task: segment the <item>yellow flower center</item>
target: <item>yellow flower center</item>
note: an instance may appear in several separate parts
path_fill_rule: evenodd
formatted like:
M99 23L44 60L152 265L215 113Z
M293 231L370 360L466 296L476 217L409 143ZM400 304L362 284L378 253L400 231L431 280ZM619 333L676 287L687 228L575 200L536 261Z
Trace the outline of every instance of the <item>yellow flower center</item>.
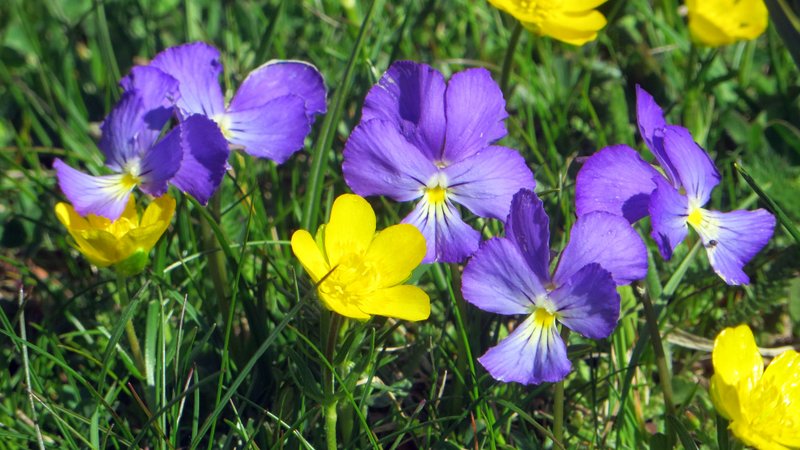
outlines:
M230 141L232 132L231 134L230 128L232 124L231 120L228 116L223 113L218 114L211 118L217 124L221 131L224 137Z
M690 213L687 220L689 224L696 228L701 226L703 221L703 217L701 208L693 208Z
M537 327L544 328L549 328L553 326L556 318L555 314L551 313L547 308L543 307L535 307L535 310L533 314L534 318L534 323Z
M371 262L365 261L364 255L356 253L350 253L341 258L339 264L334 267L329 276L319 285L319 291L329 302L342 304L357 305L363 295L372 291L378 286L379 278L379 273Z
M446 201L446 190L440 186L434 186L436 187L426 189L426 195L429 202L433 204L437 204Z

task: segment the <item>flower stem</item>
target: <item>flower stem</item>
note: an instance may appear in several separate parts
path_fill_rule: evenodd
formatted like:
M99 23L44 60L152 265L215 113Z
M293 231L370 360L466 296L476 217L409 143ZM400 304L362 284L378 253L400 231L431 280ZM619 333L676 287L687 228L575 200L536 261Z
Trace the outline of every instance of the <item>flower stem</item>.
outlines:
M553 431L554 439L558 445L563 447L564 415L565 388L563 379L555 384L553 414L554 418L553 427ZM570 332L569 328L563 327L561 332L561 336L565 344L567 343Z
M145 374L146 369L144 359L141 348L140 342L136 334L135 329L131 320L128 320L125 325L126 334L135 363L141 374ZM117 275L117 290L119 298L119 302L122 307L126 306L131 302L127 290L126 277L122 274L118 272Z
M505 55L501 73L501 78L500 87L507 101L509 96L508 88L515 50L518 44L523 28L521 22L516 21Z
M327 363L323 363L323 382L324 400L323 411L325 418L326 441L328 450L333 450L337 449L337 437L336 433L337 417L337 402L335 397L334 374L334 356L339 330L343 322L343 317L336 313L331 311L328 316L327 325L327 333L323 334L325 340L323 343L324 349L324 353Z

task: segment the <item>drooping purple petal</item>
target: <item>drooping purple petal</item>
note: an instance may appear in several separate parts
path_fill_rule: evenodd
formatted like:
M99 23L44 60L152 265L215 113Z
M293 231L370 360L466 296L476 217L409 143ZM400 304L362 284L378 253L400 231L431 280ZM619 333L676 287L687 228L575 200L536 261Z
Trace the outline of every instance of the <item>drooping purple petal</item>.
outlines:
M179 84L176 79L157 68L150 66L134 66L128 75L119 82L124 91L137 91L141 99L144 112L142 119L147 130L151 135L146 142L150 145L155 141L166 124L172 117L175 105L180 95Z
M188 117L180 125L180 138L183 157L180 168L171 181L175 186L193 196L202 204L206 204L221 182L226 170L226 164L229 152L228 144L216 124L205 116L197 114Z
M203 42L195 42L166 49L154 57L150 65L163 71L178 80L181 96L177 103L182 119L194 114L201 114L211 118L224 112L224 99L219 82L219 76L223 69L220 59L219 50Z
M105 156L107 167L118 172L124 171L127 166L139 160L142 154L152 143L149 133L143 132L144 128L143 117L145 113L143 100L138 91L124 92L120 100L113 108L106 118L101 126L102 135L98 145Z
M502 314L529 314L534 304L534 298L546 296L547 292L537 275L531 272L515 244L506 238L494 238L482 244L464 268L462 279L462 292L464 299L482 310Z
M369 92L366 98L362 112L362 123L374 119L387 120L396 125L404 136L416 145L431 162L440 160L445 136L445 108L444 103L446 86L444 78L441 73L429 66L411 61L400 61L392 64L379 81Z
M141 163L141 190L152 196L158 197L162 195L167 191L168 183L175 175L180 168L183 157L183 149L181 143L181 126L170 131L167 135L154 146L146 151Z
M766 210L759 209L754 211L739 210L726 213L706 210L702 211L703 219L702 225L694 227L702 239L708 255L709 261L716 273L729 285L749 284L749 278L743 270L743 266L749 262L768 242L773 233L776 222L775 217Z
M506 234L508 239L514 243L520 251L530 269L543 284L547 284L550 280L549 266L550 262L549 239L549 219L544 210L542 202L534 192L526 188L516 193L512 199L510 211L506 225Z
M585 266L592 263L597 263L611 274L618 285L623 285L645 277L647 270L647 254L645 245L641 238L625 218L610 213L598 211L579 217L573 226L570 235L570 240L563 252L554 275L554 280L557 286L561 286Z
M231 143L242 146L247 153L257 157L270 159L279 164L284 162L295 152L303 148L305 138L311 130L311 120L306 116L304 99L294 95L286 95L272 100L262 105L248 110L230 110L225 113L220 125Z
M424 195L409 215L403 219L403 223L409 223L415 225L422 233L426 239L427 251L422 263L441 262L462 262L477 250L480 238L480 233L472 228L463 221L459 212L449 201L442 201L432 205Z
M566 347L558 332L557 328L554 324L545 328L536 326L533 313L507 337L496 346L491 348L482 356L478 360L495 379L505 382L517 382L523 384L538 384L544 382L556 382L564 379L571 369L571 364L566 355Z
M322 75L313 65L305 62L297 61L274 60L266 63L249 73L238 89L229 106L227 111L239 111L246 110L261 106L274 99L290 94L302 98L307 116L311 119L317 114L326 113L326 89Z
M508 215L512 197L518 191L523 188L532 189L535 185L533 174L525 162L524 158L516 151L505 147L491 146L480 151L443 169L448 181L448 187L452 200L465 206L476 215L504 220Z
M657 160L671 182L676 187L680 187L680 181L669 157L663 147L663 129L667 126L662 109L655 101L649 93L638 85L636 86L637 114L637 120L640 133L645 142Z
M566 326L586 337L594 339L602 339L608 337L613 331L618 321L620 310L620 298L616 288L616 284L610 272L602 268L600 264L594 263L585 266L571 276L566 282L550 293L550 298L555 305L558 312L558 320Z
M446 122L446 135L443 154L440 159L447 164L462 160L483 149L507 134L504 121L508 116L502 92L487 70L482 68L477 68L455 73L448 82L445 100Z
M351 134L345 146L342 169L345 180L353 191L361 196L385 195L397 201L408 201L420 197L427 183L437 172L436 167L421 151L402 136L394 123L378 119L360 123Z
M135 185L131 180L130 175L124 174L119 174L100 176L89 175L72 168L57 157L53 164L61 190L73 206L76 212L82 216L92 214L108 218L113 221L119 218L125 209L131 192Z
M688 232L687 220L688 216L688 198L682 195L662 177L653 177L658 187L651 196L649 210L651 217L651 235L658 245L660 253L665 260L669 260L675 247L684 240Z
M704 150L696 144L688 130L678 126L667 126L664 131L664 138L663 143L665 151L668 155L677 176L690 199L699 206L706 204L714 187L720 182L721 177L714 164Z
M647 215L650 195L655 188L652 178L660 175L658 171L642 159L636 151L625 145L616 145L604 148L587 159L577 175L576 186L576 212L579 217L595 211L603 211L622 216L632 223L636 222Z

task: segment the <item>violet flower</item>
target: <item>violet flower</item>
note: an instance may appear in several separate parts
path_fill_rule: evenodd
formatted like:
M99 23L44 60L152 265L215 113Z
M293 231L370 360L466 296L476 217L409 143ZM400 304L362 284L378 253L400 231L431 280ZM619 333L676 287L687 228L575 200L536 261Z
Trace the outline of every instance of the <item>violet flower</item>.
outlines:
M479 361L495 379L506 382L514 381L524 384L561 381L569 372L572 366L566 355L566 346L559 334L556 321L588 338L603 339L612 333L619 318L620 300L616 287L644 277L647 271L647 255L645 246L638 234L623 217L604 212L594 212L578 218L570 233L570 240L562 253L554 273L550 277L549 222L540 199L531 191L523 189L514 195L506 226L507 236L484 242L465 267L462 279L462 290L465 300L486 311L507 315L523 314L528 315L507 337L480 357Z
M365 101L361 122L351 135L345 146L343 168L345 181L355 193L363 196L384 195L398 201L418 200L414 210L402 221L414 225L421 230L427 241L427 252L424 261L461 262L478 248L481 234L462 220L457 204L462 205L478 216L502 219L506 217L512 196L521 188L534 186L533 174L517 150L490 145L506 135L504 121L507 116L502 92L485 69L471 69L456 73L447 84L442 74L429 66L409 61L393 63L376 86L371 89Z
M675 248L687 237L689 224L698 233L706 249L709 261L715 272L729 285L748 284L749 278L742 269L766 244L772 235L775 225L775 217L764 209L752 211L738 210L726 213L705 209L713 189L720 181L720 174L705 151L695 143L689 131L683 127L666 124L661 109L647 92L637 86L637 114L640 133L661 167L663 174L641 158L636 151L624 145L618 145L605 148L589 158L578 173L576 189L576 208L579 216L594 211L605 211L624 216L632 223L647 215L651 216L652 235L664 259L670 259Z
M298 61L270 61L252 71L241 84L227 107L219 82L219 77L223 69L218 49L201 42L195 42L166 49L154 57L150 65L162 70L178 80L181 97L176 101L181 120L195 114L201 114L215 121L224 135L231 144L256 157L268 158L280 164L295 152L303 148L305 138L309 133L316 115L326 112L326 89L321 75L313 65Z
M178 81L154 67L136 67L120 82L125 91L101 126L102 136L98 146L105 155L107 167L117 173L110 175L92 176L74 169L59 159L55 159L54 166L61 189L80 215L93 214L115 220L123 213L133 189L138 186L143 192L158 197L166 192L168 181L205 203L220 181L228 154L227 144L219 131L208 118L197 115L190 116L159 140L162 129L171 118L175 101L179 98Z

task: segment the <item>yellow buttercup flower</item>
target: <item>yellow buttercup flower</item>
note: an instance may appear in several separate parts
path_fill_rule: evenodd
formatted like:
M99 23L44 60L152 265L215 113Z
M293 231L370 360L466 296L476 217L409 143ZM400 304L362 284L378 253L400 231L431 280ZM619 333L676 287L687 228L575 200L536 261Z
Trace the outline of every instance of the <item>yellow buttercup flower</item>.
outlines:
M719 413L730 421L729 428L736 436L748 445L761 449L779 449L800 448L800 354L792 350L787 351L775 358L765 370L751 330L746 324L733 328L726 328L716 338L712 355L714 374L711 379L710 391L712 400Z
M373 210L367 201L358 195L346 194L338 197L334 202L329 223L321 227L317 234L317 242L306 229L294 232L291 241L292 250L314 282L318 283L317 293L325 306L343 316L359 319L366 319L373 315L387 316L414 321L427 319L430 313L430 301L428 295L419 287L402 284L423 259L426 252L426 242L420 231L411 224L393 225L376 234L376 218Z
M490 4L508 13L520 21L525 28L537 34L547 36L574 45L582 45L597 38L597 32L605 26L607 22L604 16L595 8L608 0L489 0Z
M688 11L689 30L694 40L705 45L715 47L730 44L738 41L755 39L765 31L768 21L768 11L763 0L687 0L686 4Z
M66 228L75 241L77 249L92 263L99 267L114 266L124 274L129 275L140 272L147 263L149 252L167 228L174 213L176 204L174 198L168 195L164 195L150 202L140 219L133 195L120 218L113 222L106 218L90 214L85 218L79 215L69 203L58 203L55 208L58 219Z

